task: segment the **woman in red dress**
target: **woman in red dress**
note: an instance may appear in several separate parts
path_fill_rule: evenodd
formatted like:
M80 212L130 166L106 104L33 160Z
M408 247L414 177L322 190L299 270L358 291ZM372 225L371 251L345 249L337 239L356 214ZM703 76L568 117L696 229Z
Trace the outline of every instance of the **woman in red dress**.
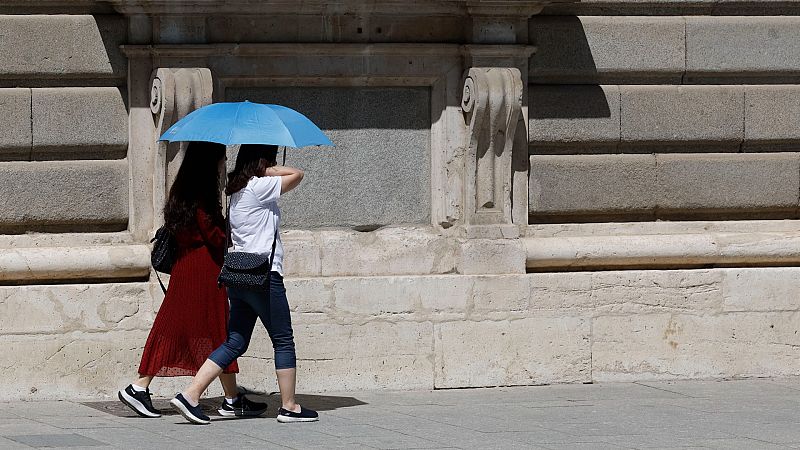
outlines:
M227 240L220 202L220 175L225 163L225 145L202 142L191 142L187 148L184 159L169 193L164 211L165 226L175 235L178 246L177 259L171 273L169 288L158 312L144 348L139 369L139 379L118 392L119 399L142 417L160 417L160 411L153 407L149 387L154 377L194 376L212 351L226 341L229 307L225 288L218 287L217 280L223 261ZM252 416L262 414L266 409L266 404L253 402L238 393L236 381L237 364L234 360L219 377L226 397L218 411L224 416Z

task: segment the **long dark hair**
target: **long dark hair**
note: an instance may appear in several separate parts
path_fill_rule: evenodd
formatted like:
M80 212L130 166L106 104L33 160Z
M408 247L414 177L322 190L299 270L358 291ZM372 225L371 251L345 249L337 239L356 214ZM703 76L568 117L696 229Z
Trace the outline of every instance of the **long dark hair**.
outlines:
M225 191L227 195L231 195L236 192L244 188L252 177L260 177L264 176L266 169L273 166L277 165L276 159L278 147L275 145L251 144L244 144L240 146L236 161L235 167L232 172L228 174L228 179Z
M214 221L222 221L220 198L220 183L219 162L225 157L226 147L221 144L206 142L190 142L174 182L170 190L164 210L164 216L165 224L169 230L175 233L196 227L196 212L198 208L203 209Z

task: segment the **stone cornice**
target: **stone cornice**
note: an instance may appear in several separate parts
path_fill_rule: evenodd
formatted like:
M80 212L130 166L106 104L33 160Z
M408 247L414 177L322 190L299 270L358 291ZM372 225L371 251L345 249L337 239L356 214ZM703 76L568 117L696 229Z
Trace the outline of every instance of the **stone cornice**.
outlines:
M8 12L31 13L51 11L80 13L85 12L115 12L127 15L165 15L252 14L329 15L358 14L425 15L472 15L509 17L528 16L538 13L544 6L560 3L571 3L579 0L230 0L224 1L212 0L38 0L34 3L29 0L0 0L0 10Z

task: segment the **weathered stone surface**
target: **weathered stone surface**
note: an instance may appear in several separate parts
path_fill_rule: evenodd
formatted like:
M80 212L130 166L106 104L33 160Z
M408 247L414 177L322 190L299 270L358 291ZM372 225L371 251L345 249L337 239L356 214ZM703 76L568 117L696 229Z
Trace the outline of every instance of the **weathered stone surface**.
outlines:
M744 137L744 88L735 86L621 86L621 137L623 144L634 145L654 144L659 145L690 142L703 143L720 149L737 150Z
M467 275L484 274L518 274L525 273L525 248L518 239L470 239L462 242L458 256L458 273Z
M29 89L9 88L11 89L0 89L0 115L3 119L0 123L0 159L9 160L27 160L30 156L32 138L31 133L31 93Z
M658 167L658 208L681 210L706 209L712 210L751 209L771 209L776 210L797 208L798 202L798 192L800 192L800 159L797 154L739 154L735 155L719 154L694 155L660 154L656 156Z
M116 88L42 88L32 90L32 122L33 144L32 158L36 160L46 160L73 157L85 159L111 159L124 158L127 152L128 136L128 117L121 91Z
M320 391L350 389L431 389L433 385L433 323L400 322L396 323L377 321L360 324L306 323L300 317L296 317L293 325L298 361L298 380L304 389ZM257 385L274 383L272 344L261 326L257 328L247 354L251 358L260 358L260 372L242 374L242 378Z
M125 42L127 28L124 17L79 15L0 15L0 49L3 49L3 57L0 61L0 78L27 79L38 77L48 78L67 77L104 79L113 78L125 79L127 61L120 51L119 46Z
M41 285L0 287L0 329L2 333L15 334L59 333L64 334L79 331L148 330L154 316L149 301L149 288L147 283L125 283L123 284L92 284L53 286Z
M84 232L93 230L116 231L126 228L128 216L128 168L125 161L81 161L77 162L16 162L0 164L0 190L4 195L0 197L0 232L16 232L37 230L80 231ZM37 189L29 188L37 185Z
M729 311L795 311L800 310L800 304L797 300L800 289L800 269L796 268L746 268L725 270L722 285L724 296L724 310Z
M530 275L530 307L535 310L555 310L576 309L584 311L596 316L611 314L641 314L668 311L680 312L687 311L701 311L713 313L722 311L723 294L721 282L724 274L719 271L697 270L684 270L644 271L635 270L631 271L581 272L571 274L568 278L564 274L548 273Z
M0 358L0 376L4 381L2 397L17 399L97 399L99 395L109 395L135 378L139 360L148 332L144 330L130 330L132 331L83 332L78 331L62 334L22 335L0 335L0 344L5 349Z
M528 277L516 275L506 276L480 276L475 278L472 295L474 304L473 311L480 312L496 311L501 312L523 311L528 309L530 294L530 281Z
M368 278L346 278L337 280L334 285L335 306L338 311L362 315L382 315L389 314L410 313L414 311L419 293L412 277L370 277Z
M796 85L788 86L747 86L745 96L746 100L745 111L745 145L772 144L780 144L800 147L800 93L800 86Z
M316 313L325 312L331 309L333 305L333 283L323 278L286 278L285 284L290 307L293 312L310 313Z
M456 249L454 243L443 236L433 233L430 228L416 227L391 227L368 232L332 230L319 231L321 271L322 276L435 274L452 273L456 266Z
M633 80L642 80L679 83L684 69L684 20L678 17L600 17L540 16L529 20L530 41L537 46L537 51L530 59L529 78L534 83L548 82L581 84L613 81L618 82L629 82Z
M591 212L601 212L614 213L649 209L654 207L657 172L655 156L651 155L603 155L563 156L531 156L530 161L529 207L531 215L546 214L567 214Z
M436 324L436 368L435 387L444 388L551 383L557 380L574 382L589 381L591 377L590 367L591 363L590 344L591 328L589 320L575 317L531 318L509 321L451 322Z
M301 230L289 230L281 232L281 241L284 247L284 274L290 276L317 276L321 273L320 250L320 246L315 237L315 233Z
M686 58L688 75L692 77L715 76L760 76L772 74L779 76L800 70L800 18L796 17L686 17Z
M556 145L607 144L613 151L620 140L620 120L619 107L620 95L618 86L580 86L568 85L542 86L530 85L529 90L529 140L532 146L537 147Z
M800 334L798 328L799 312L778 312L770 313L744 312L718 315L661 314L626 316L604 316L593 319L592 366L593 379L600 381L617 381L637 379L709 378L751 376L768 373L772 376L792 376L800 374Z
M336 146L287 150L286 164L304 169L306 174L302 185L281 199L285 227L308 228L342 226L371 229L381 225L430 222L430 90L426 88L309 88L264 88L228 89L225 94L228 101L246 100L286 105L304 113L327 133Z

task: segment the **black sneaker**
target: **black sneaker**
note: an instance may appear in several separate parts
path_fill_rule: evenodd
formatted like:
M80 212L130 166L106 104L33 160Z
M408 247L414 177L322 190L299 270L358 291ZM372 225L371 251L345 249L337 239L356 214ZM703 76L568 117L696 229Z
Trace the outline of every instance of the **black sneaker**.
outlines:
M229 416L244 417L254 417L259 416L267 410L267 405L268 404L250 401L247 397L242 394L238 394L237 398L233 404L229 404L224 398L222 404L218 410L218 413L222 416L231 417Z
M281 423L304 422L311 422L318 421L319 417L317 412L303 407L299 413L287 410L281 407L278 412L277 421Z
M161 411L153 407L151 400L151 395L149 389L142 391L138 391L134 390L132 385L128 385L125 389L118 391L118 396L121 401L139 415L143 417L154 418L161 417Z
M186 419L190 422L196 424L210 424L211 422L209 417L203 413L199 405L197 406L192 406L184 397L180 392L169 403Z

